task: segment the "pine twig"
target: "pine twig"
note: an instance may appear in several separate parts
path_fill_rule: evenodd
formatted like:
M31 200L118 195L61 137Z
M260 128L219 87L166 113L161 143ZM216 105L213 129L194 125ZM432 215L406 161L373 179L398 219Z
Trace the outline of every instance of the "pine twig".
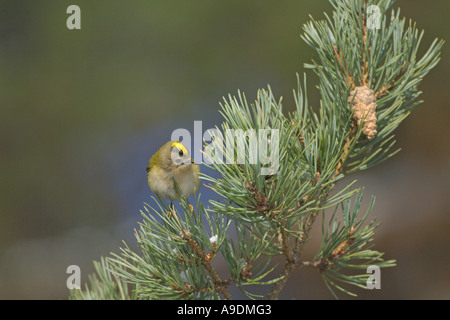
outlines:
M310 231L317 216L317 212L312 212L308 217L304 227L301 233L294 246L288 244L286 231L282 232L282 239L283 251L286 258L286 263L281 273L281 279L272 286L269 292L266 297L267 300L272 300L277 299L279 295L283 289L294 270L298 267L302 265L298 260L298 258L301 254L303 247L307 240Z
M227 281L222 281L215 270L211 265L211 260L215 253L211 254L205 254L198 245L196 241L192 237L189 231L183 229L181 224L174 210L173 215L178 224L181 231L181 238L187 242L189 246L193 249L196 255L200 260L203 266L209 273L215 285L215 291L222 293L227 300L231 300L232 297L227 288L227 285L230 283Z

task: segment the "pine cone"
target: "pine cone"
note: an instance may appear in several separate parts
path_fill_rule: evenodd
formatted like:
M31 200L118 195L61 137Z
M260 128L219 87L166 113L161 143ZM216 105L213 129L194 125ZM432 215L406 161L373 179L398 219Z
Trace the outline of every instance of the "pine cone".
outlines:
M359 126L363 120L362 131L368 139L373 139L377 133L377 129L376 98L373 90L365 86L359 86L351 90L350 95L348 99L349 103L353 103L351 109L354 112L353 117L357 122Z

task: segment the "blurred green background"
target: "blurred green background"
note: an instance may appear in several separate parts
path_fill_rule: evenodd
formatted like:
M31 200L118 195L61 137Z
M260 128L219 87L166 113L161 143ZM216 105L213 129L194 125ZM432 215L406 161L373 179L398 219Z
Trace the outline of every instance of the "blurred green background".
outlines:
M322 18L323 11L331 12L329 1L197 1L161 1L113 0L107 1L1 0L0 8L0 299L67 299L66 268L73 263L81 267L83 283L93 270L92 261L112 251L117 252L122 240L134 243L133 229L141 218L139 212L144 201L150 201L145 172L148 159L176 128L192 128L194 120L202 120L205 129L221 122L218 112L220 98L241 89L252 100L257 90L270 84L276 96L283 96L285 110L293 109L292 89L296 87L296 72L304 73L303 64L312 58L312 52L299 37L302 25L312 16ZM398 267L382 271L382 290L358 291L360 299L446 299L450 298L449 135L449 43L442 52L442 61L424 80L421 86L424 101L397 131L397 147L404 149L398 155L379 166L354 176L365 189L366 198L373 194L378 198L371 216L381 224L375 235L376 248L386 252L386 259L398 259ZM450 1L398 0L395 7L401 6L402 16L415 20L420 29L426 30L422 46L423 52L435 37L449 39ZM332 299L317 271L304 269L297 272L280 298ZM81 30L66 29L67 8L72 3L81 7ZM316 106L319 98L314 86L317 79L309 72L310 103ZM320 225L315 229L316 237L306 254L312 256L318 244ZM202 187L202 198L205 202L211 195Z

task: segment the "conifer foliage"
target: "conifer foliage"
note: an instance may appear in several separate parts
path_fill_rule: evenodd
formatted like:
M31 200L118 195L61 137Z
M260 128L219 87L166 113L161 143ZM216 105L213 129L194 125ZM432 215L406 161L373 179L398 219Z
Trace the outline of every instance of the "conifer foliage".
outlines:
M71 292L71 299L233 299L232 293L237 287L250 298L277 299L297 268L314 268L320 273L325 284L336 298L341 291L352 295L354 287L366 288L366 282L371 275L365 271L369 266L392 267L396 261L383 259L383 253L375 250L373 246L375 223L367 220L374 203L373 196L367 209L362 210L363 189L353 189L353 183L346 185L336 184L345 176L374 166L395 154L393 132L420 101L418 87L424 77L438 62L443 41L436 39L422 57L416 56L423 34L414 24L400 17L400 11L392 8L394 0L330 0L334 12L320 20L311 19L304 27L302 38L315 52L314 59L304 67L313 70L319 81L320 104L311 108L306 93L306 77L297 77L298 85L294 92L296 106L293 112L283 113L281 99L276 99L270 88L258 90L255 101L250 103L243 92L223 99L220 111L224 119L217 131L276 129L277 136L268 136L270 143L278 142L277 173L260 175L263 164L247 157L241 162L210 162L209 167L221 174L219 179L202 175L203 182L220 195L220 200L210 200L207 206L198 195L194 207L184 197L174 209L158 198L153 198L152 205L146 204L141 212L143 219L136 235L139 251L132 250L126 244L116 253L95 263L96 272L85 287ZM313 224L321 221L322 225L322 243L313 259L306 261L302 253L308 242ZM252 141L248 136L240 147L249 150ZM283 264L277 266L272 262L275 256L283 258ZM217 272L225 264L227 272ZM234 160L235 153L225 155Z

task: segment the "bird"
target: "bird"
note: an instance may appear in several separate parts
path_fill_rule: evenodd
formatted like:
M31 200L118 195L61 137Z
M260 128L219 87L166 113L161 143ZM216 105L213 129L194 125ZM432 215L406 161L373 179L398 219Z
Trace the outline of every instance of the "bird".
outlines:
M198 164L195 164L188 151L184 145L178 141L168 141L160 147L160 148L149 160L149 164L146 170L148 183L150 190L162 198L170 199L173 207L173 200L180 200L180 194L184 197L188 197L195 194L199 190L200 184L200 168ZM178 187L178 193L176 187Z

